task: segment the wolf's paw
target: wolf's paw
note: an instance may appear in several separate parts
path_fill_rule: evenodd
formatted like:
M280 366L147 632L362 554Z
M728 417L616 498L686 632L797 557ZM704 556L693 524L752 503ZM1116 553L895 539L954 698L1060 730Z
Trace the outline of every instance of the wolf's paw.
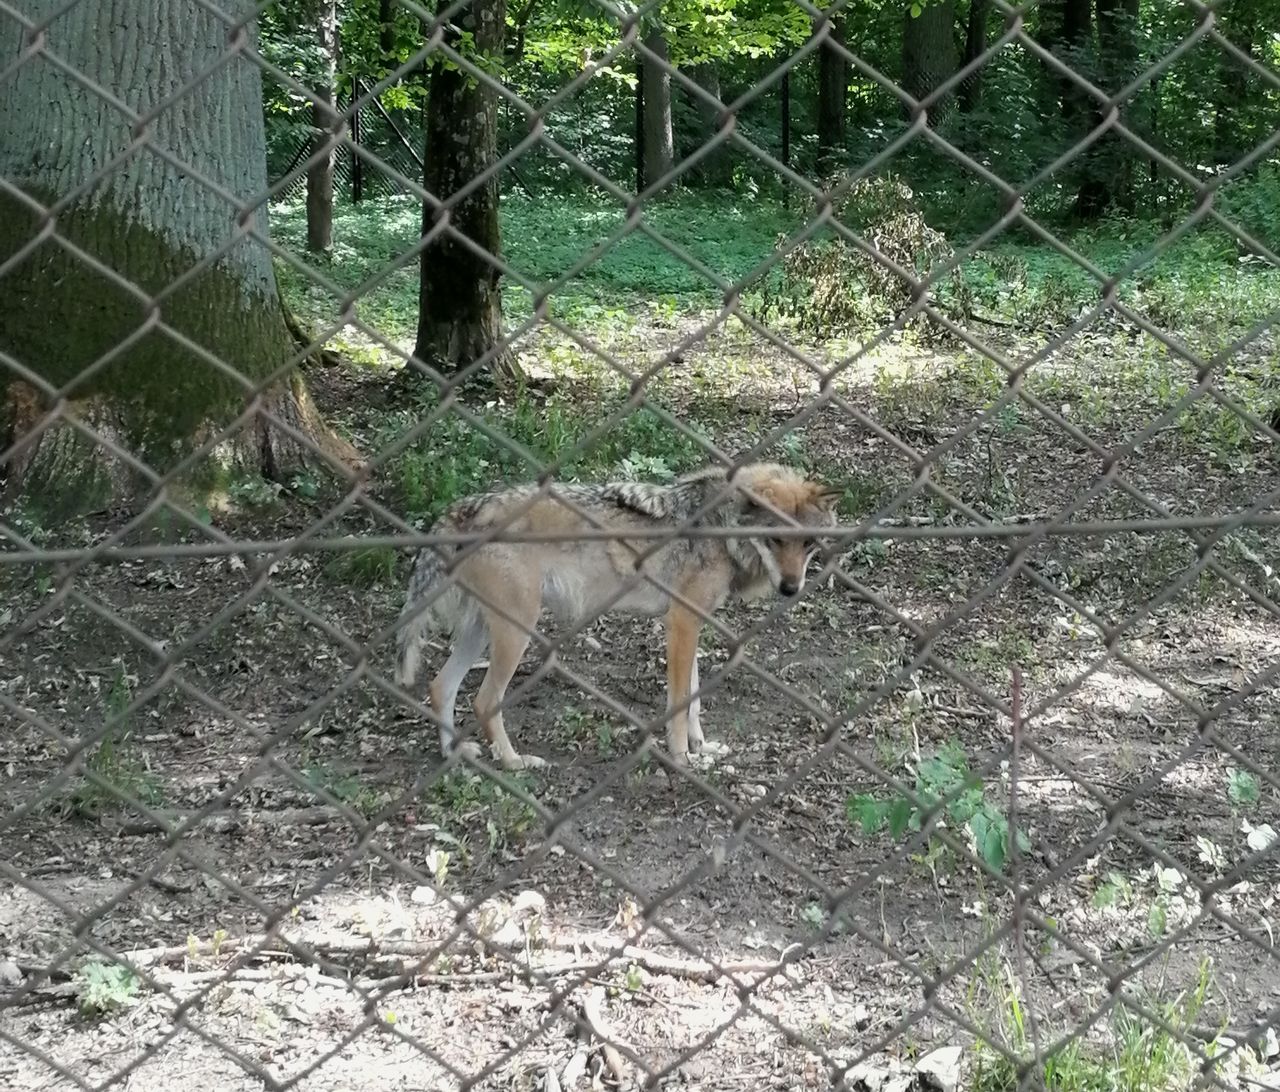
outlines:
M528 754L516 754L502 761L503 768L509 770L530 770L547 768L549 764L547 760L539 756Z
M467 739L446 748L444 752L447 756L457 755L459 758L477 760L482 756L482 749L478 741Z

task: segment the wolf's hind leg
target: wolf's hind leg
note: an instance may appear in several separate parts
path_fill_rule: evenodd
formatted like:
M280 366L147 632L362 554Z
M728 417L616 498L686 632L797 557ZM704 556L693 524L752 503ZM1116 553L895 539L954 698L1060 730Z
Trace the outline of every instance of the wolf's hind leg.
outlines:
M545 766L547 761L536 756L518 754L512 746L505 729L502 705L509 684L517 669L531 638L540 610L540 597L529 596L524 603L504 601L503 608L506 617L486 608L490 635L490 666L476 695L475 709L485 734L502 766L507 769L527 769Z
M430 686L430 702L432 710L439 722L440 745L442 754L447 757L458 745L455 723L455 713L458 694L466 675L483 654L488 643L483 618L477 610L468 614L460 623L455 633L452 651ZM462 752L474 758L480 756L480 747L477 741L468 740L461 743Z

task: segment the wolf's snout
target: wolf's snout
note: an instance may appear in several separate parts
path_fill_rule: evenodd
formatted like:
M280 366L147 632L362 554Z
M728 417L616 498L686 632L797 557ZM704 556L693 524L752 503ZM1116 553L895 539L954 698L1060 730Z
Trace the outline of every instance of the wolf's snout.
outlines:
M795 579L788 577L783 577L779 583L779 592L785 596L791 596L795 594L799 591L800 585Z

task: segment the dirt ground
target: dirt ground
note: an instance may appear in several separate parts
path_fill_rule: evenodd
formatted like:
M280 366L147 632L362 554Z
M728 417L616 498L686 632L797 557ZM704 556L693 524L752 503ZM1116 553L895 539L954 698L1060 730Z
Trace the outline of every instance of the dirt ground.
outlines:
M725 611L734 632L759 627L732 670L724 639L706 644L704 726L729 752L693 774L673 774L641 744L662 713L663 663L657 622L612 618L575 635L508 720L518 744L554 765L498 784L460 769L440 776L433 732L376 681L391 676L391 644L368 645L396 619L408 566L368 588L339 579L327 556L294 551L258 580L261 558L139 560L86 567L67 589L53 569L3 567L0 732L0 1086L237 1089L568 1089L636 1083L711 1090L879 1087L889 1074L907 1088L922 1058L958 1045L965 1085L976 1084L982 1040L1024 1051L1079 1029L1091 1049L1108 1050L1120 1008L1193 1044L1280 1024L1280 982L1270 924L1280 890L1276 857L1249 849L1276 815L1280 741L1278 536L1254 530L1211 552L1212 568L1177 582L1198 559L1188 534L1063 535L1027 551L1026 569L1008 580L1008 538L910 537L851 546L838 560L848 579L817 588L782 618L767 604ZM955 822L904 835L864 834L847 814L850 796L890 792L881 780L954 741L1031 844L1000 876L982 873ZM1006 519L1048 519L1100 478L1102 461L1053 425L1025 412L1016 429L983 428L953 445L936 479L975 506L999 483L1016 502ZM1206 442L1163 428L1119 467L1124 479L1177 514L1240 509L1280 488L1280 459L1261 437L1251 458L1225 466ZM874 467L888 492L911 485L911 470L886 441L830 405L805 424L804 448L815 467ZM942 441L972 416L972 404L878 394L852 379L846 396L921 449ZM132 701L128 738L94 768L147 809L88 792L72 756L78 740ZM79 1012L81 963L129 956L143 979L119 1009L97 1019ZM238 539L279 539L307 529L322 511L296 501L218 516L218 527ZM1113 479L1076 518L1150 518ZM893 514L905 535L953 522L924 491ZM1009 703L1013 667L1023 675L1021 746L992 702ZM357 507L333 525L337 534L386 531ZM1107 641L1052 588L1121 627ZM346 407L377 402L373 378L341 391ZM795 390L759 402L780 423L794 408ZM1125 435L1104 422L1087 430L1104 447ZM935 659L913 672L923 632ZM531 653L517 681L535 680L541 660ZM103 516L88 533L109 534L119 517ZM173 672L154 666L181 646Z

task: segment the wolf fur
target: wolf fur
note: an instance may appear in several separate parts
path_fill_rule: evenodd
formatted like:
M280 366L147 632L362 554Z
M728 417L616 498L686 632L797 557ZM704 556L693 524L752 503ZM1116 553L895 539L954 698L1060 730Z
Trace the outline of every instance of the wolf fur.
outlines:
M398 682L407 689L416 681L425 645L433 631L452 634L452 651L429 688L430 706L440 725L440 746L446 755L459 745L453 717L463 678L489 647L490 664L474 700L477 718L500 763L510 769L543 765L543 759L516 753L505 731L502 701L544 607L564 621L577 622L608 611L667 616L668 746L675 761L682 762L705 745L699 717L697 647L702 623L731 596L749 600L773 589L790 597L803 587L806 569L818 547L813 537L698 537L697 527L773 526L832 527L838 492L775 463L742 466L729 481L723 468L710 468L666 484L620 482L597 485L555 485L555 498L530 485L466 498L449 507L432 530L437 534L498 532L546 535L616 532L618 537L540 542L486 542L455 563L465 546L440 545L423 548L416 560L398 632ZM677 529L701 511L691 530L657 546L653 538L627 540L628 530ZM480 754L478 744L468 740L460 746L474 757ZM650 553L637 572L637 555Z

